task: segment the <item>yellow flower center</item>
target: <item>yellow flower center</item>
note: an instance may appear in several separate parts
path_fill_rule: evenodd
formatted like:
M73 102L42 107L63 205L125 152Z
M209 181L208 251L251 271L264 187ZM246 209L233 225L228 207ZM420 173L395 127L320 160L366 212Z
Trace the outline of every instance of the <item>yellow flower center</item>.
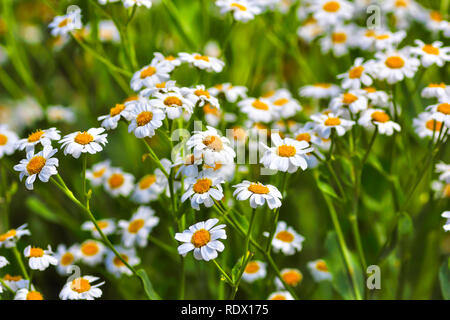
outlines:
M278 106L282 106L289 102L289 100L285 98L280 98L282 99L278 99L272 103L275 105Z
M149 66L140 72L140 78L143 79L150 76L154 75L156 72L157 71L155 67Z
M98 224L98 226L101 230L105 229L109 225L108 221L98 221L97 226ZM94 230L96 230L95 226L93 229Z
M316 87L322 88L326 89L331 87L331 84L327 83L317 83L313 85Z
M427 129L436 131L440 131L440 130L442 126L442 122L431 119L427 121L426 124L425 123Z
M208 103L206 103L203 108L204 113L207 114L212 114L216 116L219 116L220 114L219 110L216 108L212 106Z
M139 184L139 188L142 190L143 190L147 189L156 182L156 176L152 174L150 174L145 176L140 180Z
M246 7L240 4L236 3L232 3L231 6L232 7L238 8L238 9L242 11L246 11L247 9Z
M405 63L405 62L402 57L396 56L390 56L392 57L388 57L385 61L385 65L390 68L393 69L398 69L403 67Z
M16 236L16 232L17 233L15 229L13 229L9 230L9 231L5 233L0 235L0 242L2 242L8 239L9 238Z
M299 281L300 283L303 277L302 274L296 271L292 270L293 271L288 271L282 274L282 277L285 283L291 286L295 286L298 285Z
M208 146L206 147L215 151L219 151L223 150L223 145L222 141L219 137L213 136L208 136L202 141L204 145Z
M296 138L297 141L303 141L310 142L311 140L311 135L308 133L301 133L297 135Z
M239 127L233 127L232 131L233 139L236 140L244 140L246 137L246 132L243 128Z
M277 153L280 157L291 157L295 155L296 153L297 152L295 147L293 146L285 145L278 146Z
M116 104L115 107L111 108L110 111L110 116L113 117L119 114L125 109L125 105L123 104Z
M153 117L153 113L149 111L143 111L137 116L136 121L137 125L139 126L143 126L147 124L151 121Z
M274 296L270 299L273 300L286 300L286 297L283 295L282 295L279 294Z
M195 193L201 194L205 193L209 191L212 185L212 181L208 178L201 178L200 180L199 178L193 186L193 189Z
M0 134L0 146L6 145L7 141L8 141L8 139L6 135Z
M324 272L328 272L329 271L327 266L325 262L323 261L318 261L315 266L317 270Z
M85 131L86 132L82 132L78 133L74 140L77 143L81 145L86 145L90 143L94 140L94 137L92 135Z
M74 261L74 257L72 253L68 252L61 257L60 263L62 266L66 266L70 265Z
M36 174L40 173L42 169L45 165L46 164L46 160L44 157L40 156L34 156L29 162L26 167L27 170L30 175Z
M267 194L270 192L268 187L261 184L252 183L248 188L249 191L256 194Z
M332 34L332 42L335 43L345 43L347 39L347 37L346 33L340 32L335 32L333 33Z
M91 286L88 280L85 279L81 277L80 278L74 279L71 284L71 289L74 291L78 293L82 293L86 292L90 290Z
M111 189L115 189L118 188L123 185L123 184L125 180L123 175L119 173L115 173L111 175L108 180L108 183Z
M371 38L369 37L374 37L376 36L376 32L372 30L368 30L365 32L365 36Z
M438 84L429 84L428 87L431 88L441 88L445 89L446 87L445 83L442 83Z
M200 89L196 90L194 92L195 95L200 96L207 96L205 97L210 98L210 95L208 91L207 90L203 90Z
M339 2L335 1L329 1L323 5L323 9L328 12L335 12L339 11L340 7L341 7Z
M42 294L36 291L30 291L27 293L26 300L43 300L43 298Z
M92 256L96 255L99 251L99 247L97 243L93 242L87 242L82 245L81 248L82 253L86 256Z
M449 115L450 113L450 104L448 103L442 103L438 105L437 110L437 111L446 115Z
M174 105L178 106L182 106L182 102L178 97L172 96L168 96L170 97L165 98L164 102L163 102L165 105L170 107Z
M388 34L380 34L382 35L377 35L374 37L378 40L385 40L390 38L390 35Z
M344 104L350 104L358 100L358 97L353 94L349 93L344 93L342 100Z
M209 58L208 56L196 55L194 57L195 60L202 60L204 61L209 62Z
M113 260L113 263L116 267L120 267L118 268L125 266L124 262L116 256ZM127 262L128 262L129 259L127 255L125 254L120 254L121 258Z
M66 18L62 20L58 25L59 29L60 28L67 26L72 20L70 18Z
M403 0L398 0L395 2L395 6L398 7L407 7L407 1Z
M135 101L139 99L139 97L137 96L130 96L124 100L124 103L131 101Z
M145 222L144 219L136 219L131 222L130 223L128 227L128 232L134 234L135 234L143 227L144 227Z
M106 172L106 168L102 168L94 172L93 173L94 178L101 178L104 174Z
M422 48L422 50L428 54L435 55L439 55L440 51L439 48L437 48L431 45L427 44L425 44Z
M8 274L6 274L3 279L3 280L8 281L18 282L19 281L23 279L22 276L18 275L16 276L12 276Z
M260 267L258 263L254 261L252 261L248 263L245 269L245 273L252 274L253 274L259 271Z
M252 102L252 106L256 109L263 110L269 110L269 106L265 103L260 101L260 100L256 99L258 100L256 100Z
M36 248L38 247L34 248L31 248L30 251L29 256L30 258L34 257L39 258L37 257L42 257L44 254L44 250L40 248Z
M281 241L289 243L293 241L294 239L294 235L291 233L285 230L282 231L281 231L276 235L276 239L277 239Z
M28 142L30 142L30 143L39 141L42 136L45 132L41 130L37 130L36 132L32 133L28 136Z
M202 247L208 243L210 241L211 237L210 232L205 229L201 229L199 230L198 230L192 235L191 242L196 248Z
M154 86L158 89L162 89L166 87L166 83L164 82L160 82L162 83L158 83Z
M341 124L341 120L337 117L329 117L325 120L324 124L327 126L336 126Z
M450 183L448 184L446 184L443 191L444 197L449 198L450 198Z
M375 93L376 91L376 89L372 87L367 87L363 89L368 93Z
M435 11L431 11L433 12L430 12L430 18L434 21L441 22L442 20L442 16L439 12Z
M373 121L375 121L383 123L388 122L390 119L389 115L388 115L383 111L376 111L371 114L371 116Z
M174 56L170 55L166 57L165 56L165 60L172 61L176 59Z
M353 79L360 78L364 70L364 67L362 66L357 66L353 68L349 71L349 78Z

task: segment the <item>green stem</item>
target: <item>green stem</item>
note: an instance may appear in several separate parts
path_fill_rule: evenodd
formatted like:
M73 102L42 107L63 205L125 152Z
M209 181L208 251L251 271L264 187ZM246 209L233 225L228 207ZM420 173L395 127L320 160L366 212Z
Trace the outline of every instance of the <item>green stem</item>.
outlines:
M224 278L231 286L233 286L233 282L231 278L223 269L214 258L212 261Z
M10 288L4 281L1 277L0 280L0 282L1 286L5 288L11 293L14 295L15 295L15 291Z
M21 255L18 250L16 246L14 246L12 250L13 250L14 255L19 265L23 275L24 276L26 280L30 280L30 277L27 271Z
M378 126L375 126L375 130L373 134L366 152L362 160L362 162L361 166L363 166L365 163L373 146L377 136L378 132Z

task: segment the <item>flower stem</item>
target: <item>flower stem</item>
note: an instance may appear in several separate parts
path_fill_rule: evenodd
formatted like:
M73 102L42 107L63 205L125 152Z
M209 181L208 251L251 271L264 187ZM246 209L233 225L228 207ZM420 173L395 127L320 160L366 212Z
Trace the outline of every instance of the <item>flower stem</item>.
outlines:
M214 258L212 261L227 282L232 286L233 286L233 280L232 282L231 278L223 269Z
M30 280L30 277L27 271L21 255L18 250L16 246L14 246L12 250L13 250L14 255L19 265L23 275L24 276L26 280Z

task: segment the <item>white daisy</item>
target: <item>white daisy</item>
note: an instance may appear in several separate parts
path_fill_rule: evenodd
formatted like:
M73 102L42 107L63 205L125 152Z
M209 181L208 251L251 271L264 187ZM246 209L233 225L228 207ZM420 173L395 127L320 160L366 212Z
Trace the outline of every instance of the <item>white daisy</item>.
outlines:
M213 71L218 73L221 72L225 64L224 62L214 57L206 56L196 53L188 54L190 53L179 53L179 58L180 56L181 61L186 62L200 69L205 70L209 72Z
M154 97L155 92L156 93L166 93L172 91L176 91L177 89L176 85L176 81L171 80L165 82L157 83L153 86L144 89L139 92L140 97Z
M89 180L92 185L93 186L97 186L102 185L105 181L105 179L108 174L111 167L110 165L111 161L110 160L106 160L96 164L90 169L86 170L86 179Z
M303 279L303 275L299 269L291 268L285 268L280 271L280 273L282 278L285 283L290 286L295 287L299 285L302 281ZM284 288L283 284L279 278L275 278L275 283L276 287L280 289Z
M54 256L53 258L53 253L49 245L47 250L42 249L38 247L33 247L30 245L24 249L24 256L29 259L29 267L33 270L38 270L43 271L51 265L57 265L58 261Z
M286 89L277 89L274 93L269 99L272 103L273 109L278 118L285 119L293 116L303 109L300 104L297 100L293 98L290 92Z
M3 280L8 287L15 292L23 288L28 288L30 287L29 280L23 279L21 275L11 276L13 275L7 274L3 277Z
M206 123L210 126L214 127L218 126L220 122L222 117L222 113L221 110L215 107L208 103L205 103L203 107L203 111Z
M62 138L59 142L64 150L64 155L71 154L75 158L80 158L81 153L85 153L94 154L103 150L103 146L105 146L108 141L106 140L107 134L101 134L106 130L103 128L92 128L87 131L78 131L67 135Z
M188 252L194 250L194 258L198 260L203 260L208 261L217 258L218 252L222 252L225 248L223 244L219 239L227 239L226 233L224 229L225 225L223 224L215 226L219 220L215 218L200 222L199 222L180 233L175 233L175 239L184 243L178 247L179 255L186 256Z
M129 221L123 220L119 220L118 226L122 234L122 242L125 247L130 247L134 245L138 245L140 247L144 247L147 245L148 239L150 233L153 229L159 222L159 218L154 215L154 210L149 207L145 206L140 206L130 219Z
M440 101L446 100L450 100L450 86L449 86L444 83L431 83L422 90L421 95L422 97L427 98L436 98Z
M374 63L371 73L375 78L382 80L386 80L389 84L393 84L397 82L402 81L405 77L412 78L415 74L420 64L419 60L410 56L405 50L396 51L378 52L375 55L377 59L377 63Z
M214 200L221 201L224 196L222 187L220 183L223 183L223 178L215 174L209 170L201 172L197 177L188 177L185 179L185 183L188 187L187 191L183 195L181 199L182 203L188 199L192 200L191 201L191 206L196 210L200 210L200 204L204 204L208 208L214 206Z
M411 53L419 57L422 64L425 68L435 64L439 67L443 67L446 62L450 60L450 47L442 47L443 43L439 41L436 41L431 44L426 44L420 40L415 40L417 47L413 47L411 50Z
M114 220L112 219L100 219L102 220L97 220L97 224L99 228L100 228L104 235L108 236L114 233L116 229L116 224ZM85 221L81 226L82 230L91 232L92 236L97 239L101 239L101 236L97 229L92 221Z
M150 105L150 101L145 102L141 102L135 105L135 107L130 113L130 119L131 121L128 127L128 132L134 132L134 135L138 138L151 137L155 135L155 130L163 125L162 120L164 120L165 116L164 112L162 110L155 108Z
M181 61L180 58L170 55L164 56L162 53L158 52L154 52L154 57L160 61L160 62L165 61L170 64L174 67L177 67L181 65Z
M355 32L355 27L352 25L343 25L339 26L336 26L333 31L325 35L320 41L321 49L323 53L327 53L331 51L335 57L340 57L347 54L349 49L354 46L352 37Z
M300 88L299 93L300 96L308 98L323 99L328 98L332 98L340 94L341 89L337 85L329 83L315 83L317 84L309 85Z
M118 258L113 251L109 250L106 256L105 262L106 268L109 272L113 274L118 278L123 274L130 276L132 275L132 271L123 263L123 261ZM127 249L126 248L116 247L117 252L120 254L121 258L127 262L131 266L135 266L140 263L140 259L141 258L137 257L135 248L131 248Z
M247 282L251 283L259 279L262 279L266 277L267 272L266 271L266 267L267 269L266 263L257 260L253 260L248 263L242 275L242 279Z
M267 99L263 98L246 98L238 103L238 107L240 107L240 111L246 114L251 121L268 123L273 120L275 115L274 107L271 101Z
M388 50L396 48L401 41L406 37L406 32L403 30L393 33L387 30L384 30L380 31L376 31L376 33L374 37L373 36L375 48L378 51L384 50Z
M345 0L319 0L312 3L311 7L311 11L314 17L320 25L333 26L344 20L350 19L353 14L353 8L352 4Z
M450 211L444 211L441 216L444 218L448 219L447 220L443 227L444 230L446 231L450 231Z
M198 166L202 164L202 160L200 156L200 158L195 158L194 154L190 154L182 158L179 154L176 159L172 166L176 168L177 168L176 178L177 178L181 175L185 177L195 177L197 176L199 171Z
M51 34L56 37L57 36L64 36L73 31L77 29L81 29L82 25L81 18L81 10L79 9L73 10L65 15L61 16L56 16L53 20L49 25L49 28L51 28Z
M373 87L366 87L361 90L362 94L366 96L369 101L369 104L376 106L384 107L388 106L389 98L389 96L385 91L379 90Z
M34 151L35 145L40 143L43 146L51 146L52 140L58 140L61 138L60 131L55 128L52 128L44 130L38 130L30 134L27 138L21 139L17 142L17 149L22 150L27 150L25 152Z
M157 174L147 174L140 179L136 185L133 192L132 196L132 200L138 203L144 204L157 199L159 195L163 192L163 188L160 183L162 177L158 177Z
M413 125L417 134L422 138L427 137L434 137L437 141L441 128L444 133L448 127L442 122L433 119L433 114L429 112L423 112L419 114L418 113L418 117L413 119Z
M326 280L331 280L332 276L329 270L325 261L321 259L318 260L310 261L307 265L315 281L318 282Z
M3 158L4 155L9 155L13 154L16 149L16 144L19 140L18 135L14 132L8 129L8 125L1 124L0 127L0 158Z
M320 25L316 22L318 21L312 17L311 17L305 21L299 28L298 26L297 33L298 37L305 41L306 42L311 42L324 33L324 27Z
M450 165L447 164L443 162L438 162L440 163L437 163L435 168L435 172L440 173L439 180L449 183L450 183Z
M278 189L271 185L264 185L260 183L255 183L245 180L242 183L232 186L237 189L233 193L237 200L243 201L249 199L251 208L256 208L259 206L263 206L266 202L271 210L280 207L282 203L281 202L282 196Z
M116 26L112 20L100 20L98 24L98 36L101 41L106 42L110 42L119 43L120 41L120 34Z
M144 6L147 8L151 8L152 4L152 1L150 0L123 0L124 7L127 8L138 6L136 7Z
M208 104L216 108L220 108L219 102L217 98L211 95L209 91L207 89L206 90L204 85L198 85L194 88L182 88L181 91L185 97L191 101L194 106L198 106L202 107Z
M247 22L254 19L254 17L262 12L261 8L254 1L250 0L216 0L216 4L220 9L220 14L225 14L229 12L232 12L235 20L243 22Z
M11 229L6 232L2 234L0 234L0 249L3 245L6 248L10 248L15 246L17 241L23 236L27 235L31 235L31 232L27 229L27 224L22 225L16 229Z
M351 91L345 92L331 100L330 107L334 112L339 111L337 110L348 108L351 113L355 114L363 110L367 109L368 105L367 99L361 90L356 91L352 89Z
M129 121L131 120L131 116L130 111L128 108L126 108L125 104L116 104L115 106L111 108L109 114L101 116L100 116L96 119L101 122L101 126L107 130L116 129L118 125L118 123L121 118L122 117Z
M90 266L94 266L97 265L103 261L103 258L106 251L106 247L100 242L95 240L85 240L79 247L79 251L77 255L81 260L84 263Z
M1 256L0 257L0 268L2 268L9 264L9 262L5 257Z
M345 119L340 116L341 112L337 112L336 114L332 113L323 114L323 113L312 115L311 119L316 122L316 129L319 134L322 138L329 139L330 135L333 128L339 136L343 136L347 130L348 130L356 123L353 121Z
M78 261L79 257L79 245L75 244L68 248L63 244L57 246L57 250L54 255L58 262L56 269L58 273L62 276L66 275L71 273L71 267Z
M432 114L431 118L437 120L437 121L445 123L446 127L450 127L450 103L450 99L448 99L449 102L443 102L438 104L432 105L427 107L426 110L432 113Z
M156 58L154 58L149 65L145 66L133 74L130 85L134 91L139 91L143 87L154 87L156 84L168 81L170 77L169 73L174 69L173 65L165 61L160 61Z
M279 221L276 228L272 242L272 246L275 252L281 251L286 255L293 255L297 251L302 251L302 242L305 240L304 237L297 233L293 228L289 226L283 221Z
M132 191L134 187L134 177L132 174L126 173L120 168L110 168L105 177L104 186L105 190L114 197L122 196L127 197Z
M369 128L373 128L376 126L380 134L384 134L390 136L396 131L400 132L401 128L399 124L392 121L390 117L384 110L380 109L374 109L370 108L362 112L362 113L358 121L358 124L364 127Z
M28 288L23 288L18 290L15 295L14 300L44 300L42 294L34 289L33 285L30 291Z
M213 87L208 89L208 90L212 96L218 97L221 95L223 95L227 102L235 103L240 97L242 99L247 97L247 88L243 86L235 86L230 83L221 83L223 84L218 84Z
M65 300L93 300L102 296L102 290L98 288L106 282L98 283L94 285L92 284L99 279L98 277L88 276L83 276L75 279L66 283L61 291L59 295L60 299Z
M187 99L183 94L178 88L174 88L170 91L165 93L160 93L158 92L153 95L155 99L150 100L150 105L156 108L163 110L166 114L168 118L172 120L181 117L184 111L191 113L193 112L194 104L191 100Z
M290 291L276 291L278 292L273 292L268 298L268 300L294 300L293 296L288 292Z
M372 78L369 75L367 64L368 65L373 62L370 61L363 63L364 59L360 57L355 60L354 64L348 72L341 74L336 77L339 79L343 79L342 84L343 89L356 89L354 90L360 89L362 84L366 86L370 86L373 82ZM370 65L369 69L370 71Z
M224 164L220 163L216 163L214 166L210 166L204 163L202 167L204 171L208 170L212 171L212 173L224 179L224 181L229 181L233 180L236 169L236 164L233 162Z
M74 112L71 108L57 105L53 106L49 106L46 111L48 121L52 123L61 122L69 123L70 124L75 122L76 117Z
M295 140L300 141L305 141L310 144L314 144L319 146L322 144L322 140L318 137L314 129L315 127L314 123L312 122L308 122L303 125L304 126L297 127L299 128L295 131L293 136Z
M25 185L28 190L33 190L33 185L37 177L43 182L48 182L51 176L58 173L56 168L59 164L58 158L51 158L57 151L57 149L54 149L50 146L44 146L44 149L36 154L32 151L27 152L26 159L22 159L19 164L14 166L14 170L20 172L19 177L21 181L26 175Z

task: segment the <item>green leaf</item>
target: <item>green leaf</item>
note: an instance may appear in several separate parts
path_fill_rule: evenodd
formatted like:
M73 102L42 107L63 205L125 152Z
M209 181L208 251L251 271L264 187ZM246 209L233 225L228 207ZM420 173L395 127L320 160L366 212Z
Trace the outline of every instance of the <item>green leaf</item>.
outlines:
M239 274L242 264L243 257L240 257L234 266L233 265L232 272L232 277L233 283L236 283L237 277L238 279Z
M407 213L403 212L400 215L398 224L398 228L399 236L401 237L408 236L412 234L414 230L413 222L411 218Z
M440 284L441 288L442 294L445 300L450 300L450 259L447 260L449 261L444 261L440 268L439 275Z
M151 283L145 270L144 269L140 269L136 271L143 284L145 292L150 300L161 300L160 296L155 292Z
M318 179L316 180L318 188L324 193L334 198L339 199L339 198L332 187L327 183Z
M38 198L34 197L28 197L25 203L28 208L34 213L37 214L47 220L57 223L61 222L61 220L58 215L57 215L52 211L47 208Z

